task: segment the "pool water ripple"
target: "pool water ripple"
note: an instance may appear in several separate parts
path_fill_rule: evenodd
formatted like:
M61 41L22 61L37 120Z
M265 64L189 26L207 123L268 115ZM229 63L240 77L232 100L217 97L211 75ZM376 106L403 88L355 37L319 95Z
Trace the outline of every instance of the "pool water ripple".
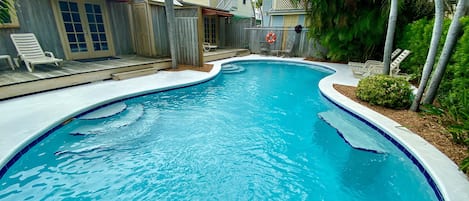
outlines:
M330 73L323 70L311 69L308 65L277 62L239 62L247 71L237 74L221 74L215 79L199 85L143 96L123 101L131 108L142 108L143 114L130 123L126 122L124 126L110 126L99 134L80 136L69 135L73 130L86 125L114 125L113 122L125 122L128 112L124 111L111 117L95 120L76 120L60 128L30 150L13 165L0 181L0 200L18 200L29 199L60 200L70 198L89 200L295 200L436 200L434 193L416 167L396 148L375 131L363 127L363 132L373 132L386 150L386 154L377 154L351 148L338 134L336 130L317 117L319 112L339 110L323 98L317 88L319 80ZM350 116L342 115L349 120Z

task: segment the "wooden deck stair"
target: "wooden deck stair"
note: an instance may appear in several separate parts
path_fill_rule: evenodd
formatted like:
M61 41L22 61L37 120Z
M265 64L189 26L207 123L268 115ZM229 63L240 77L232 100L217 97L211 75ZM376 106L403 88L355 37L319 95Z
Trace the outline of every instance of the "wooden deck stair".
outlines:
M111 74L111 78L114 80L122 80L136 77L148 75L155 74L160 68L150 67L152 68L148 68L142 69L129 71L116 73Z

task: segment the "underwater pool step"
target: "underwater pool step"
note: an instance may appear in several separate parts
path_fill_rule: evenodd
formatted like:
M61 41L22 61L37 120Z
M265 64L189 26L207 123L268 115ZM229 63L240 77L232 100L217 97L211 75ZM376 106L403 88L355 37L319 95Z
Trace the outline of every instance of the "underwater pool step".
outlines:
M88 120L105 118L113 116L123 111L127 108L127 105L123 102L118 102L116 103L110 104L88 113L79 117L78 119L84 120Z
M142 104L137 104L128 106L126 110L120 113L121 116L117 115L103 121L93 120L92 121L88 120L81 120L83 125L70 132L71 135L90 135L103 134L119 128L125 127L139 120L144 114L144 108Z
M244 72L245 70L245 68L241 66L237 65L229 64L222 66L221 72L227 74L233 73L237 73Z
M385 149L373 138L369 136L362 131L358 128L351 122L343 118L339 113L332 111L327 111L325 112L318 113L319 117L331 126L335 128L340 136L348 144L353 148L361 150L368 151L375 153L386 153Z

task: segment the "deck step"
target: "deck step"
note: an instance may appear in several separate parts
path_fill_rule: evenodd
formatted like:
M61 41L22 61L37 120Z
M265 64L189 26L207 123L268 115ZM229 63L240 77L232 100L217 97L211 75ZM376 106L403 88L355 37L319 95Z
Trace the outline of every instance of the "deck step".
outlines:
M111 74L112 79L115 80L122 80L137 77L142 76L149 75L157 73L158 69L159 68L151 67L153 68L148 68L137 70L124 72Z
M367 151L375 153L387 153L383 147L374 137L369 135L358 126L353 123L353 122L346 119L341 116L341 114L333 111L325 111L327 112L322 112L317 115L327 123L336 129L338 134L342 137L347 144L356 149Z

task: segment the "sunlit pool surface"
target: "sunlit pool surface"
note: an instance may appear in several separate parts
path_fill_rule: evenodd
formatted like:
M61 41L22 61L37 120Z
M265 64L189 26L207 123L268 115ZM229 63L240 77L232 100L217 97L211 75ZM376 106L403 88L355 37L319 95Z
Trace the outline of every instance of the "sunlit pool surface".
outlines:
M214 79L199 85L132 98L103 107L101 111L109 107L107 115L97 110L79 117L70 123L60 127L22 156L0 179L0 200L61 200L68 199L99 200L341 200L439 200L423 175L403 153L376 131L336 107L323 97L318 90L318 81L332 72L322 68L298 63L259 61L245 61L229 64L243 68L233 73L222 73ZM103 116L91 117L94 112ZM336 125L339 131L329 125Z

